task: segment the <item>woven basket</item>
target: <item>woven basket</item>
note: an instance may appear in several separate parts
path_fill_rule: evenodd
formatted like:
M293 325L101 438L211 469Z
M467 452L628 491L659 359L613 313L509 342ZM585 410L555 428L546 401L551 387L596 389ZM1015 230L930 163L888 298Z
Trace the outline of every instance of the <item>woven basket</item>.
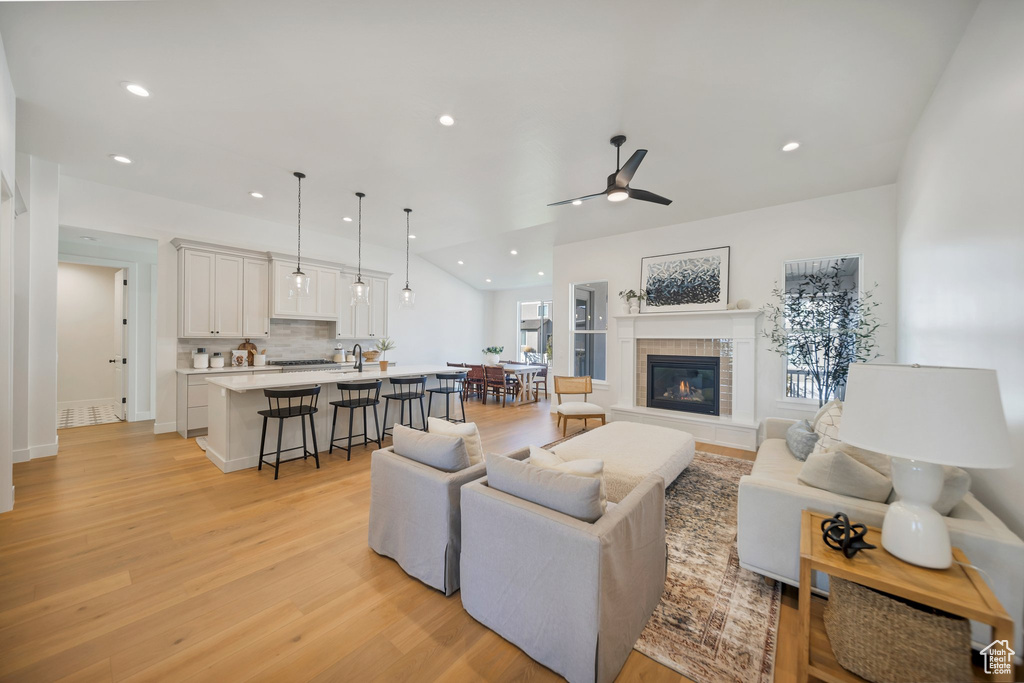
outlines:
M367 351L362 353L364 360L368 362L372 362L376 361L380 354L380 352L375 350Z
M852 582L833 577L830 583L830 593L824 615L825 629L837 660L842 667L870 681L877 683L923 683L937 681L959 682L973 680L970 656L970 622L960 617L881 593Z

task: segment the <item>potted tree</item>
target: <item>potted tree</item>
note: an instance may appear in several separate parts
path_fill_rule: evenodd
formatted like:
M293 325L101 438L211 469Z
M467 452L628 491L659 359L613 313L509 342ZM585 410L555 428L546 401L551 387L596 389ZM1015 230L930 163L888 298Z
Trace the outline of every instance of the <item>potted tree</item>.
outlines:
M639 291L631 289L619 291L619 295L624 304L624 313L635 314L639 313L640 302L646 299L647 295L646 291L642 287Z
M484 363L488 365L494 365L498 364L500 358L500 354L504 351L504 346L490 346L482 350L484 357Z
M774 301L762 308L765 318L764 336L768 339L770 348L787 359L791 367L807 373L811 379L820 405L840 396L845 386L849 365L854 362L866 362L877 358L875 334L880 325L874 311L873 289L860 293L843 285L843 258L831 266L805 275L796 284L785 289L776 284L773 290Z
M381 372L387 371L389 362L386 358L386 352L395 348L396 348L396 344L388 337L384 337L377 340L375 347L381 354L379 362Z

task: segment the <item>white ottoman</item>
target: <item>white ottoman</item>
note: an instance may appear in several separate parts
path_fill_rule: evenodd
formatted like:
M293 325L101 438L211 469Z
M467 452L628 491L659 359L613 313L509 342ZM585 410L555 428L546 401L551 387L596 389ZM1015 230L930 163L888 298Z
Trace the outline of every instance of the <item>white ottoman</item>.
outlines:
M565 460L592 458L604 460L604 478L608 501L619 502L648 474L656 473L664 477L666 489L693 460L695 448L695 438L689 433L673 429L624 421L616 421L582 434L554 447L552 451Z

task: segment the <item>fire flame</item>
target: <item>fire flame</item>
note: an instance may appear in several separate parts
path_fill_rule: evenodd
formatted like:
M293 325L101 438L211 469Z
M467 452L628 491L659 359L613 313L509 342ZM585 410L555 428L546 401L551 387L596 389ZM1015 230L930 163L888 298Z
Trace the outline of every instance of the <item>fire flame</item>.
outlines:
M683 379L680 383L679 388L681 395L685 395L689 394L691 390L689 384Z

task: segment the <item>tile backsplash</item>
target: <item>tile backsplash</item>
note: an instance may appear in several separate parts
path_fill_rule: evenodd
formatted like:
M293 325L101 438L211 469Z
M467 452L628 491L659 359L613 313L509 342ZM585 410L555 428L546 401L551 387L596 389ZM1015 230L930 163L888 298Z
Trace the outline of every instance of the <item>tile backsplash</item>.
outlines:
M260 350L267 348L268 360L287 360L325 358L330 358L338 341L335 337L335 325L327 321L316 321L272 319L270 323L269 336L252 339ZM236 349L245 339L216 338L218 339L178 339L177 354L179 365L191 365L193 350L204 346L210 353L219 351L229 358L231 350ZM341 342L348 351L358 340L345 340ZM367 348L367 341L362 341L363 348Z

